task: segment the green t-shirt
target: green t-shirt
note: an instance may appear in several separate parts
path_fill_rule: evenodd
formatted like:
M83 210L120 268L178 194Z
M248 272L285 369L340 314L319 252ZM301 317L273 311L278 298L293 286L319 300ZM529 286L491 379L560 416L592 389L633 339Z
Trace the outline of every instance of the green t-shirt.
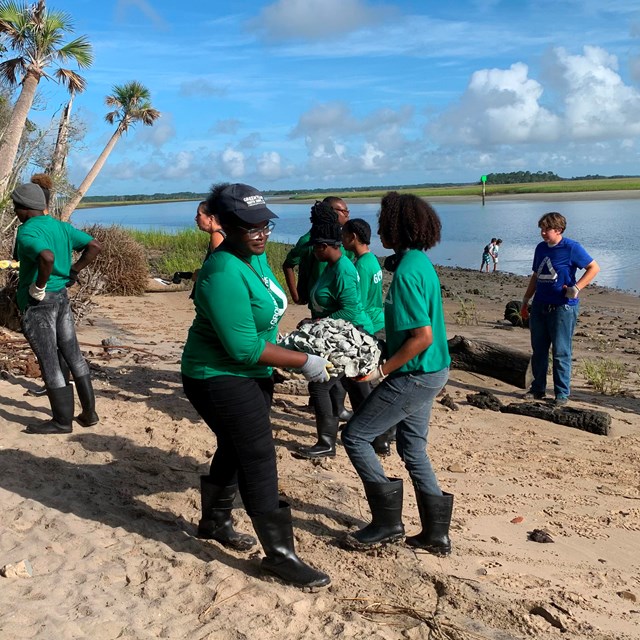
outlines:
M250 257L250 265L236 256L221 245L205 262L199 273L195 288L195 300L196 316L189 331L182 357L182 373L191 378L202 379L224 375L258 378L270 377L273 368L258 362L267 342L276 343L279 322L286 309L287 303L286 295L270 269L265 254Z
M409 330L431 325L434 340L431 345L395 372L423 372L430 373L439 371L449 366L451 361L448 348L442 303L440 283L431 261L423 251L412 249L404 254L394 274L385 302L385 327L389 357L397 352L410 335Z
M90 235L74 227L69 223L58 220L47 215L41 215L29 218L17 228L16 245L17 256L20 262L19 275L19 282L17 292L17 303L20 310L24 311L27 307L29 298L28 291L30 285L36 281L38 272L38 257L41 252L48 250L54 254L54 262L53 269L46 286L47 290L53 292L63 290L69 281L69 275L73 257L73 251L82 251L93 239Z
M372 322L365 312L361 302L359 277L355 267L348 257L344 255L334 264L326 267L315 286L311 291L310 306L313 318L321 318L328 317L347 320L356 326L360 326L369 333L373 332Z
M291 249L287 255L283 266L288 268L298 267L297 288L299 296L302 302L308 302L309 298L309 293L326 267L326 263L318 261L313 252L313 245L310 241L310 231L301 236L295 246Z
M384 317L382 288L383 276L379 261L373 253L369 252L359 257L355 264L360 280L360 286L361 298L364 309L372 322L374 332L378 332L384 328Z
M282 266L291 268L298 267L297 288L298 294L302 302L309 302L310 293L313 288L326 267L328 263L318 261L313 251L313 245L310 240L310 231L301 236L296 244L289 252ZM353 252L348 251L341 247L341 252L346 255L352 262L355 256Z

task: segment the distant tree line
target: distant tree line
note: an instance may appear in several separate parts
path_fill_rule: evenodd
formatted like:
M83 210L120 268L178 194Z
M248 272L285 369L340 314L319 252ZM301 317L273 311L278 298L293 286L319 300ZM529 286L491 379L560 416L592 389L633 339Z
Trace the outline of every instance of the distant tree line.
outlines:
M550 171L545 172L539 171L533 173L529 171L516 171L518 172L500 173L492 173L486 174L487 179L486 184L509 184L532 183L558 181L565 179Z
M135 194L123 195L84 196L82 203L91 203L96 204L108 202L141 202L167 200L202 200L206 198L206 194L193 192L176 192L174 193Z

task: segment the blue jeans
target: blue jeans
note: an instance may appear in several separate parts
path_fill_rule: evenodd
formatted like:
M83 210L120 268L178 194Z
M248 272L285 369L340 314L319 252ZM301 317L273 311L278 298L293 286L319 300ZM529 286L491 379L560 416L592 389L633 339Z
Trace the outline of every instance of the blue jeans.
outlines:
M532 371L534 379L531 388L531 392L543 394L546 392L546 380L549 357L549 349L552 348L554 393L556 398L567 398L570 394L570 386L572 359L572 340L579 312L579 305L547 305L536 303L535 298L530 311L530 328L532 352Z
M22 330L37 358L45 385L49 389L57 389L66 386L65 373L61 367L61 360L65 361L73 375L74 379L91 374L89 368L81 352L76 336L75 327L66 289L53 292L47 291L42 301L29 304L22 315Z
M373 440L397 424L396 445L398 452L418 490L427 494L441 496L442 494L426 450L430 416L434 399L447 382L449 370L446 368L437 372L399 375L387 378L374 389L348 423L342 434L342 442L353 465L363 482L380 483L389 482L382 466L372 446Z

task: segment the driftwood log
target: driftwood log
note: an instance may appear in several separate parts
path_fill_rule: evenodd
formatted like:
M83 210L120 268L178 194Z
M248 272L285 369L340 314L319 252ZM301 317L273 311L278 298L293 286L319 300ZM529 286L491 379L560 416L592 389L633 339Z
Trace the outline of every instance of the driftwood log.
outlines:
M500 344L477 340L471 340L462 336L457 335L448 341L449 350L452 360L452 368L476 373L492 377L522 389L527 389L530 385L529 354L506 347Z
M611 416L605 412L594 410L584 410L571 407L559 407L541 401L533 402L512 403L505 405L493 394L485 390L479 393L466 395L468 402L474 406L485 409L537 418L599 435L609 435L611 420Z

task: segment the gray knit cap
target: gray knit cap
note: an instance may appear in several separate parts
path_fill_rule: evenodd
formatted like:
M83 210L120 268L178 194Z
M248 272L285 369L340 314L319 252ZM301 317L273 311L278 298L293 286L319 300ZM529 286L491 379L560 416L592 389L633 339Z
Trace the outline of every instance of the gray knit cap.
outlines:
M47 207L45 195L42 189L39 185L32 183L26 183L19 186L12 192L11 196L13 203L20 206L20 208L38 211L44 211Z

